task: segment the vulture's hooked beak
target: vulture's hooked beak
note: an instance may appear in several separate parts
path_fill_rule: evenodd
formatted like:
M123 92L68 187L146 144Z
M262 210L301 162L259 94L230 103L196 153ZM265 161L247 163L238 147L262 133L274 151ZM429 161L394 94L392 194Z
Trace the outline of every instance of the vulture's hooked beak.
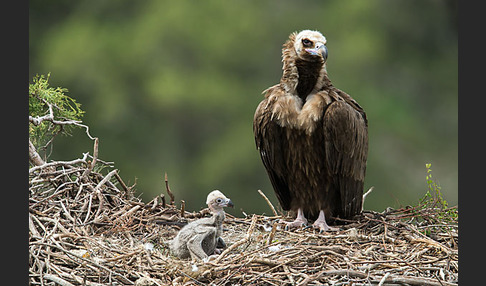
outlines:
M322 57L324 62L326 62L328 55L327 47L322 43L316 43L315 48L304 49L312 55L316 56L320 56Z

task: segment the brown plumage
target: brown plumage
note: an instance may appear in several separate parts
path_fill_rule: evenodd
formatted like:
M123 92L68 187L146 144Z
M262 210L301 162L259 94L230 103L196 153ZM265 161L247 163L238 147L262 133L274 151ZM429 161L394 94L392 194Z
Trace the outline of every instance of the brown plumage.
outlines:
M362 198L368 147L368 138L366 114L356 101L347 94L333 86L327 74L326 65L327 56L326 39L320 32L305 30L298 33L292 33L283 47L283 75L279 84L273 86L264 91L264 100L258 105L254 117L253 127L256 145L277 197L283 209L295 211L298 219L287 225L294 227L307 223L306 217L317 218L314 227L324 230L331 230L324 219L332 217L349 218L359 213L362 208Z

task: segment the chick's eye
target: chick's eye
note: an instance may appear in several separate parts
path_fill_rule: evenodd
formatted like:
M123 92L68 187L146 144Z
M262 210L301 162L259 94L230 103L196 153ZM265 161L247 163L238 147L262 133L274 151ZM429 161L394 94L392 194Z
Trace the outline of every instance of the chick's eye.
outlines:
M218 203L222 203L222 199L221 198L217 198L219 199L216 199L217 204Z
M312 46L312 41L311 41L307 39L302 39L302 42L305 47L309 47Z

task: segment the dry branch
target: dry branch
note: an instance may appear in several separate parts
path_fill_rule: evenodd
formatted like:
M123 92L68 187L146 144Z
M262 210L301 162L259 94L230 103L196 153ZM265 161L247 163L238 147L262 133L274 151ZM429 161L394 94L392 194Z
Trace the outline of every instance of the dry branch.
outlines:
M82 163L87 164L87 161L88 153L83 153L83 158L70 161L55 161L47 163L45 163L42 165L35 166L29 169L29 173L32 173L36 171L41 169L45 169L46 167L69 166Z
M94 138L93 157L91 162L89 165L89 166L84 172L81 177L81 179L84 183L85 182L88 175L92 172L97 160L98 156L98 150L99 140L98 138Z
M89 128L87 125L81 124L81 121L71 120L57 120L54 115L53 109L53 105L47 101L43 100L43 101L47 106L48 104L49 113L43 116L36 116L38 117L29 116L29 122L37 126L43 122L44 121L48 121L54 124L55 125L74 125L80 127L81 127L86 130L85 131L87 135L91 140L95 140L95 138L91 136L89 132Z
M45 274L44 277L45 279L56 283L62 286L74 286L74 285L59 277L51 274Z
M170 198L170 204L173 205L175 201L175 198L172 192L171 191L169 186L167 173L165 173L164 179L165 183L166 191L168 194Z
M273 205L263 192L259 189L258 192L265 200L271 209L274 215L274 216L278 216L278 215Z
M36 166L40 166L45 164L44 160L41 158L36 149L29 138L29 160L32 164Z

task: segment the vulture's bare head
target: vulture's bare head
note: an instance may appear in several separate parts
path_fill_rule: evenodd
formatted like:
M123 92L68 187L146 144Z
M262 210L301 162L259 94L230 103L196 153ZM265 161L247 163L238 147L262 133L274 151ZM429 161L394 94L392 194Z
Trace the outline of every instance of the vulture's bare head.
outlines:
M221 192L218 190L213 190L208 196L206 202L209 208L212 212L218 212L222 211L224 207L232 207L234 206L232 201L228 198Z
M282 51L283 73L281 80L282 87L288 92L292 94L296 94L304 100L313 90L319 90L325 84L330 84L327 74L326 62L328 55L326 44L327 40L320 32L311 30L303 30L303 31L291 33L288 40L284 43Z
M321 33L317 31L308 30L304 30L296 34L294 33L290 38L294 37L293 43L293 47L297 57L303 60L312 61L319 61L326 62L328 54L326 44L327 40Z

